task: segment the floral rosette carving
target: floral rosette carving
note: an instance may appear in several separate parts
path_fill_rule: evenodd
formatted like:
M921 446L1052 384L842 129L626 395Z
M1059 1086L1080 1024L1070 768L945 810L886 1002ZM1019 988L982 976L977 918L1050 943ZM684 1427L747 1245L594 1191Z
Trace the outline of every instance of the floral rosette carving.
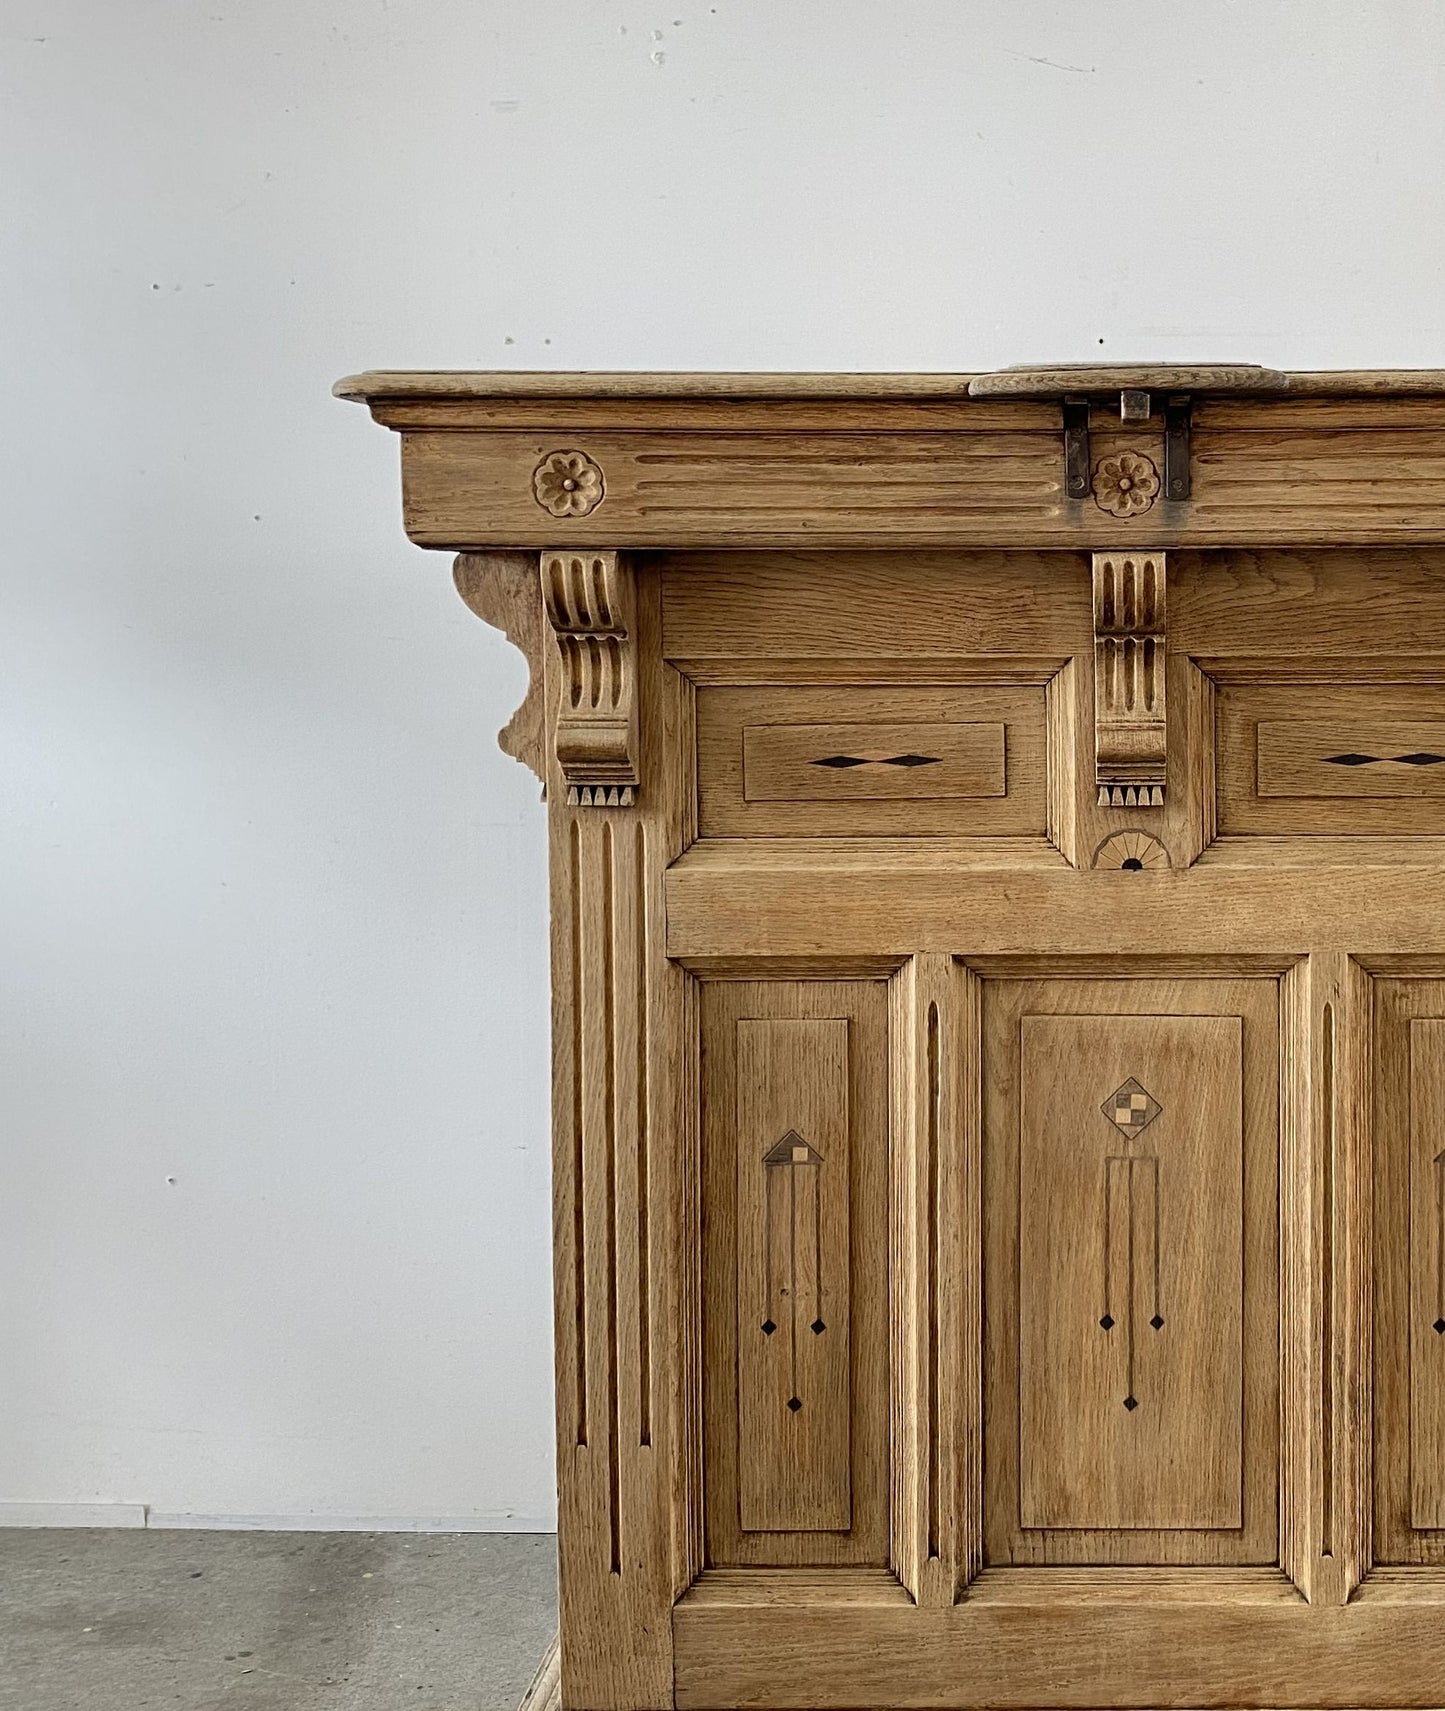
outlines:
M567 450L548 453L533 473L533 490L536 503L555 517L584 516L591 512L604 498L604 481L602 469L582 451Z
M1094 470L1092 488L1095 501L1101 508L1116 517L1126 517L1141 514L1152 506L1160 490L1160 478L1154 463L1142 453L1122 452L1101 458Z

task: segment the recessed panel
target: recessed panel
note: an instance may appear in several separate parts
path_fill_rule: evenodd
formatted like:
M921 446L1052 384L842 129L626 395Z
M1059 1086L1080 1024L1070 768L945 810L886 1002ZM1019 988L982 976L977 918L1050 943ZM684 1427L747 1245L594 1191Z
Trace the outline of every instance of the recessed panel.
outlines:
M1219 832L1223 835L1313 835L1324 836L1445 834L1445 684L1331 681L1230 681L1228 662L1209 663L1217 686L1216 760Z
M706 837L951 835L989 837L1043 834L1045 826L1045 671L1036 682L749 685L703 685L697 696L699 834Z
M887 1276L887 987L883 981L717 980L702 986L703 1456L709 1562L718 1565L882 1564L887 1552L888 1429Z
M1261 720L1256 727L1258 793L1261 797L1392 798L1445 797L1445 722L1359 720Z
M1375 1556L1380 1562L1445 1565L1445 980L1392 978L1376 981L1373 1110L1375 1278Z
M984 981L983 1134L985 1277L985 1558L991 1565L1273 1563L1277 1554L1279 1343L1279 991L1269 978L1043 979Z
M1241 1020L1236 1016L1025 1016L1021 1023L1020 1192L1020 1521L1025 1528L1238 1528L1241 1524L1242 1244Z

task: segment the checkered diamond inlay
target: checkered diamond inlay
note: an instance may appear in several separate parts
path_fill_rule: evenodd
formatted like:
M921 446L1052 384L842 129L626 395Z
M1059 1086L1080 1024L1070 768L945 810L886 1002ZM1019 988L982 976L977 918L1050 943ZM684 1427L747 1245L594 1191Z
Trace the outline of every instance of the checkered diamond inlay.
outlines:
M1137 1081L1131 1078L1115 1091L1101 1106L1102 1113L1124 1134L1139 1133L1160 1115L1163 1108Z

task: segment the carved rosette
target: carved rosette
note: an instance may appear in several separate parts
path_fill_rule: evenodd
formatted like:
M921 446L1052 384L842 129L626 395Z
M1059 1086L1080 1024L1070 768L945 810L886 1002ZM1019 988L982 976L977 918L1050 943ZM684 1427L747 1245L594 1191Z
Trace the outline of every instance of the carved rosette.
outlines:
M560 672L554 740L557 762L566 783L569 806L631 807L639 780L633 576L615 552L551 551L541 555L541 576L544 607L556 641Z
M1166 676L1166 561L1163 553L1094 553L1093 558L1093 598L1095 645L1095 736L1097 797L1100 807L1162 807L1167 763Z
M1117 518L1125 518L1141 514L1152 506L1160 490L1160 477L1152 459L1141 453L1124 451L1101 458L1093 471L1092 489L1096 505Z
M537 465L532 478L533 495L538 505L555 517L562 518L586 516L601 503L605 495L603 471L587 454L579 450L563 450L550 453Z

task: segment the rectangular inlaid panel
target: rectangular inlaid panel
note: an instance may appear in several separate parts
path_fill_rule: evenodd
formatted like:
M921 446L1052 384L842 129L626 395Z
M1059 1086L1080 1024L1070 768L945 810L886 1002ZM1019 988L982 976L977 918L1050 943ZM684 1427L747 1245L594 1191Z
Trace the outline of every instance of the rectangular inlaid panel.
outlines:
M1278 1478L1279 995L1277 982L1266 978L1058 979L984 981L983 1120L985 1215L985 1558L990 1564L1242 1564L1276 1560Z
M1445 1565L1445 980L1391 978L1376 981L1373 1120L1375 1172L1375 1556L1381 1562Z
M1380 835L1445 834L1445 682L1322 681L1338 669L1321 660L1318 681L1267 682L1251 680L1258 664L1232 667L1229 661L1210 661L1207 667L1216 684L1216 759L1218 831L1223 835ZM1231 670L1241 670L1250 680L1231 681ZM1296 662L1296 669L1307 675L1308 664Z
M1333 721L1261 721L1257 726L1257 775L1259 796L1399 798L1445 796L1445 722Z
M954 722L925 724L749 725L744 728L744 797L749 801L793 801L934 800L958 797L985 797L1006 795L1005 726L1000 722L978 723Z
M947 835L1008 836L1043 835L1045 821L1045 672L1036 682L732 685L702 684L697 695L699 834L704 837Z
M738 1359L740 1459L740 1525L744 1531L847 1530L851 1517L848 1374L849 1208L848 1020L826 1020L744 1020L737 1023Z
M1021 1025L1020 1199L1021 1523L1026 1528L1238 1528L1241 1524L1242 1237L1241 1026L1239 1017L1073 1017L1025 1015Z
M702 983L704 1470L708 1561L715 1565L882 1564L887 1550L887 987L884 981L713 981Z

